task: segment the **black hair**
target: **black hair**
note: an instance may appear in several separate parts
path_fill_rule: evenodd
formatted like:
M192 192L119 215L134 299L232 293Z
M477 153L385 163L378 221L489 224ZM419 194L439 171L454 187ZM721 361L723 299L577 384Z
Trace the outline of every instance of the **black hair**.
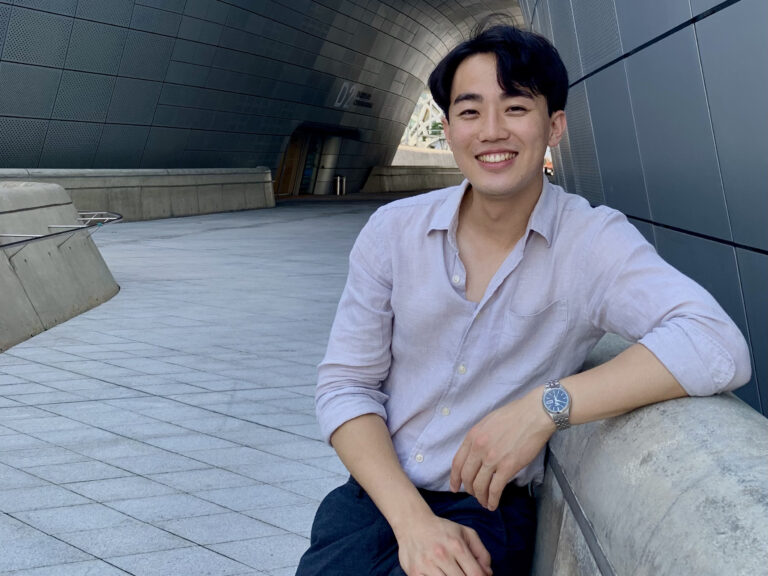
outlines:
M566 69L555 47L543 36L511 26L497 24L485 29L480 29L469 39L456 46L443 58L430 75L428 84L434 100L448 119L452 84L457 69L465 59L476 54L486 53L495 55L497 64L497 77L499 85L509 95L541 95L546 98L549 115L565 108L568 89L568 77Z

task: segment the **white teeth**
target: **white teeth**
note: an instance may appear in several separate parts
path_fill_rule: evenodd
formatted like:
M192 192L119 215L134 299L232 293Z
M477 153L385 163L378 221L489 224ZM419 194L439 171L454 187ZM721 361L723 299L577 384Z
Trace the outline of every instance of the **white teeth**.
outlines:
M499 153L487 154L478 156L478 159L483 162L490 163L496 163L505 161L513 158L517 156L517 152L508 152L504 153Z

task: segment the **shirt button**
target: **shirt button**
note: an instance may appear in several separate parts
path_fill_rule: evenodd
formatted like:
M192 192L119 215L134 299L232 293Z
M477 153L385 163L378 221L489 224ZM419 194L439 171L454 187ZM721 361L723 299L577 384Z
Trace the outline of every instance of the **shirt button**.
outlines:
M424 458L425 457L421 454L417 454L415 457L415 460L419 463L423 462Z
M452 278L453 283L455 284L459 284L461 280L460 276L458 275L454 275Z
M467 370L465 365L464 364L460 364L458 368L458 373L462 375L466 373Z
M441 414L444 416L448 416L450 413L450 409L447 407L443 407L441 410Z

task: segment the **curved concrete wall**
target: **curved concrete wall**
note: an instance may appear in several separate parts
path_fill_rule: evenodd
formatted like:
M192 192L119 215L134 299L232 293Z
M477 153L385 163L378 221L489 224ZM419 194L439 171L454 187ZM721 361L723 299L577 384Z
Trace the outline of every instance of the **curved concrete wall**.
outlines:
M144 220L273 207L275 204L270 169L260 167L249 169L182 169L162 170L158 169L90 170L66 169L0 169L0 181L29 180L58 184L66 189L78 211L109 211L121 214L126 221Z
M269 167L275 176L291 135L298 129L341 137L321 168L347 177L349 191L358 191L372 166L388 165L434 64L482 17L492 12L519 14L518 3L504 0L422 2L418 1L310 0L298 4L290 1L215 0L0 0L0 168L116 168Z
M0 238L0 352L10 347L104 302L116 294L119 288L86 230L67 234L61 234L21 244L11 244L23 238ZM0 182L0 234L47 235L61 230L50 225L78 225L77 214L67 193L59 185L22 182Z
M621 417L576 427L555 434L550 443L550 456L540 501L535 576L595 575L676 576L693 573L702 576L749 576L764 573L768 564L768 421L734 396L725 395L706 398L686 398L646 407ZM598 348L592 356L594 364L605 360L623 346L614 344Z
M768 141L765 137L764 102L768 87L768 1L665 0L661 2L640 2L636 0L521 0L521 6L531 27L554 41L565 62L572 85L566 110L569 124L567 136L553 153L558 183L598 204L604 203L623 211L665 259L708 289L739 326L750 343L754 365L752 381L735 393L768 416L768 227L765 223L768 212Z
M367 194L398 192L424 192L456 185L464 180L463 174L455 167L405 166L391 166L387 167L374 167L361 192Z

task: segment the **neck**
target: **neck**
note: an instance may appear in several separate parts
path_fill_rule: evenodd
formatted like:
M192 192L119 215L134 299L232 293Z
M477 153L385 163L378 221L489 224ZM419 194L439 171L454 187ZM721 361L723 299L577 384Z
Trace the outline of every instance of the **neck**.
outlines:
M511 250L524 233L532 213L541 194L541 185L535 193L511 197L497 197L484 195L473 190L470 186L463 198L460 213L460 226L470 228L485 237L489 241L500 247L506 247Z

